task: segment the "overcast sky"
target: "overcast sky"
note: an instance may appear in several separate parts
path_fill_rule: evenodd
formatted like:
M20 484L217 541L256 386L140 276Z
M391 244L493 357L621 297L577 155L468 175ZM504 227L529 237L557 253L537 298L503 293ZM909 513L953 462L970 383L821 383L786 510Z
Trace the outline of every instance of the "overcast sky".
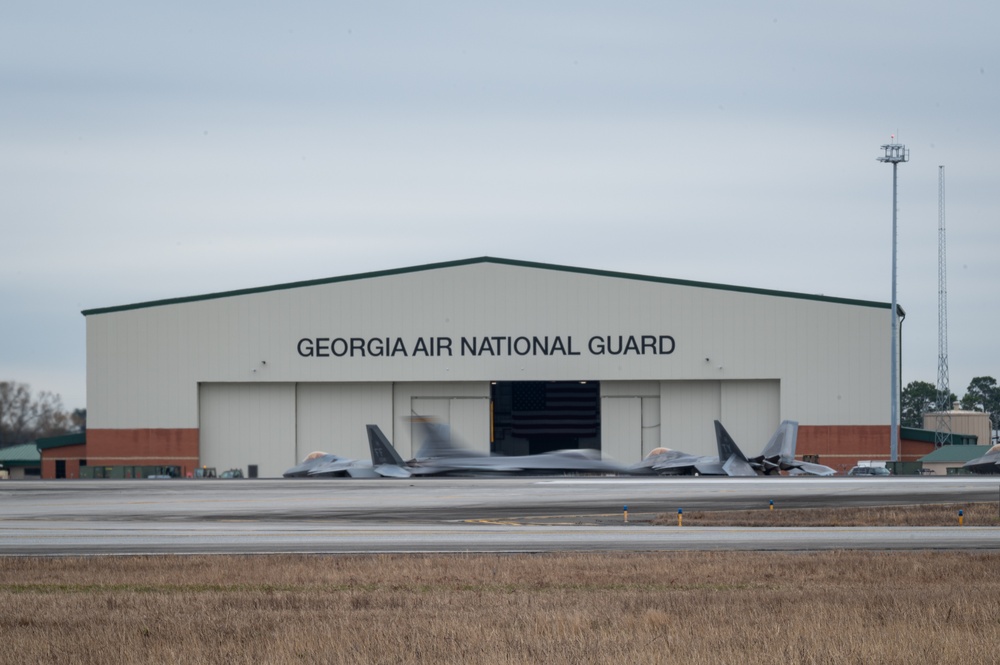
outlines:
M33 1L0 6L0 378L60 394L67 409L85 406L85 309L483 256L489 256L886 302L891 298L892 167L875 161L894 133L912 155L899 169L899 302L908 313L903 328L903 381L937 381L938 166L946 165L951 389L961 397L973 376L999 376L1000 186L1000 5L994 2L701 2L175 2Z

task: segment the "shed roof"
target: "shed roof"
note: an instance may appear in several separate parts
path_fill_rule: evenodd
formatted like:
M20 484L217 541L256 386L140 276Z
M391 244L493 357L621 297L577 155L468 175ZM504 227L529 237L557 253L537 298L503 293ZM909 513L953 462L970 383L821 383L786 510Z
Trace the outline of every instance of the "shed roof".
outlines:
M79 432L52 437L40 438L35 442L39 450L44 450L75 445L81 445L86 443L86 432Z
M40 453L34 441L29 443L21 444L4 448L0 448L0 465L5 467L20 466L36 466L40 465Z
M958 462L963 463L984 455L990 450L991 446L985 445L947 445L939 448L917 460L924 463Z

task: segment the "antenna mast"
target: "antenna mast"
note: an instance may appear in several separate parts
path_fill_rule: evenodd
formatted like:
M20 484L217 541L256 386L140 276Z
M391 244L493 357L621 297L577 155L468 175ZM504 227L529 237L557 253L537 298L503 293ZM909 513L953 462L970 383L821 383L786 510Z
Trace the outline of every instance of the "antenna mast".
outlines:
M938 238L939 249L938 262L938 365L937 388L937 417L935 433L935 447L952 444L951 415L948 356L947 311L946 225L945 216L945 168L942 164L939 168L939 200L938 211L939 215Z

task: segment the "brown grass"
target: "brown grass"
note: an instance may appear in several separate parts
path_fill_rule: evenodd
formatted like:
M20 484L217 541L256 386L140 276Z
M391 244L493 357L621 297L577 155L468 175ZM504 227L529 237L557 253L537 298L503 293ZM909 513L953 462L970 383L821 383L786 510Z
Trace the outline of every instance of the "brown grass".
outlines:
M661 553L502 555L451 555L26 558L0 558L0 663L689 663L994 663L1000 630L1000 553L926 552L902 553L823 552L811 553Z
M823 526L844 527L867 526L951 526L959 524L959 509L963 512L962 520L965 526L1000 526L1000 510L997 503L966 503L962 504L936 504L901 506L784 509L777 505L773 511L767 507L757 510L731 511L683 511L683 526L781 526L794 527ZM654 525L677 525L678 513L667 513L656 516L649 521Z

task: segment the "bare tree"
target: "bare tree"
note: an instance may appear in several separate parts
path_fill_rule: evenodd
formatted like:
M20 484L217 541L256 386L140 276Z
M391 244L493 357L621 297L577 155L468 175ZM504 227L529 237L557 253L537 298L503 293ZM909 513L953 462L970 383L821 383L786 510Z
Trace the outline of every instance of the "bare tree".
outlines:
M42 391L33 399L29 384L3 380L0 384L0 448L28 442L43 437L60 435L71 431L71 419L64 409L60 397L52 393Z

